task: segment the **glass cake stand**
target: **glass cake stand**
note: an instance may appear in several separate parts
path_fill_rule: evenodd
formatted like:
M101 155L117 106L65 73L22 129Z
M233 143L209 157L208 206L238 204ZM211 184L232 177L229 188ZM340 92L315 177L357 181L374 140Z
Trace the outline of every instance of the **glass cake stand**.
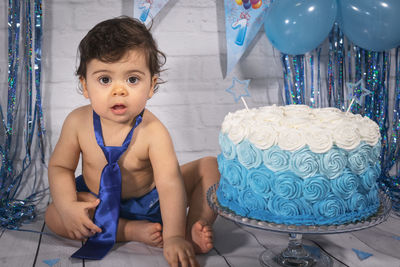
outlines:
M287 247L268 249L262 253L259 258L261 265L265 267L276 267L283 266L292 267L296 266L301 267L318 267L323 266L325 267L334 265L331 257L322 251L314 251L302 245L302 234L333 234L349 232L360 230L375 226L385 221L389 215L391 207L391 202L389 197L381 191L379 195L380 201L380 206L378 212L364 220L356 221L358 222L339 225L325 225L321 226L315 225L293 225L277 224L270 222L257 220L244 217L237 215L232 211L226 208L221 206L217 200L216 192L218 185L216 184L209 188L207 195L208 203L213 210L226 219L248 226L259 229L285 233L289 233L289 242Z

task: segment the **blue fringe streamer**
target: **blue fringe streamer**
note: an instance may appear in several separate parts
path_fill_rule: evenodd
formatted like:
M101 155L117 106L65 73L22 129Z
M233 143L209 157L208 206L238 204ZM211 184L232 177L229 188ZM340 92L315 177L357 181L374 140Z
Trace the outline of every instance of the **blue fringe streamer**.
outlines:
M0 139L1 166L0 171L0 227L10 229L18 229L22 223L32 221L36 215L36 204L46 190L37 190L38 184L36 173L29 179L33 179L32 192L21 200L17 198L27 184L26 172L32 165L32 143L36 131L40 150L40 159L44 164L44 130L40 88L42 23L42 0L23 1L19 0L8 0L8 80L7 109L5 117L0 102L0 114L2 123L0 131L4 132L4 140ZM22 163L17 163L24 152ZM32 24L32 14L35 18ZM19 148L22 143L24 148Z

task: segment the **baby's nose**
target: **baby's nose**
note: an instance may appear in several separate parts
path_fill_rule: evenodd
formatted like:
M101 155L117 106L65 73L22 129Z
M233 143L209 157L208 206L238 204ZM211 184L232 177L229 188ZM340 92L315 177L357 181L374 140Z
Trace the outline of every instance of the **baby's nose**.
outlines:
M112 94L114 96L127 96L128 93L126 89L122 86L118 86L114 87Z

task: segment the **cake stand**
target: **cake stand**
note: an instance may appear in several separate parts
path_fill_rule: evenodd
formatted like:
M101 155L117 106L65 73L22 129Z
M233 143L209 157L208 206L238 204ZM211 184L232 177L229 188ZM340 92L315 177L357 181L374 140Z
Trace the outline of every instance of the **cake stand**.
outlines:
M322 251L315 251L302 245L302 234L333 234L349 232L360 230L375 226L386 220L389 215L391 207L391 202L389 197L381 191L379 195L381 205L376 213L364 220L356 221L358 222L339 225L326 225L322 226L312 225L293 225L277 224L270 222L257 220L244 217L237 215L229 209L221 206L217 200L216 192L218 184L215 184L208 189L207 196L208 203L213 210L226 219L236 222L243 225L265 230L284 233L289 233L289 242L287 247L268 249L261 254L259 258L261 265L265 267L293 266L306 267L332 266L333 264L331 257Z

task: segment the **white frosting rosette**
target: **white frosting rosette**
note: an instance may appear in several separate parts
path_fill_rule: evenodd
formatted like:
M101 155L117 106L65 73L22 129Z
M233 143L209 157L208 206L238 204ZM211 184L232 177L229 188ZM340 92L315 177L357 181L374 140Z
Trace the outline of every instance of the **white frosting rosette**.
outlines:
M301 130L285 127L281 127L278 136L277 143L280 148L284 150L291 151L295 151L304 147L306 143L305 138Z
M351 150L357 147L360 143L360 136L359 131L356 125L351 123L347 121L343 121L338 124L336 128L333 132L334 141L338 147L342 148L346 150Z
M274 110L272 111L268 111L264 112L260 109L256 115L255 114L254 119L257 123L262 124L270 124L272 123L279 124L283 117L283 112Z
M228 136L231 141L235 144L237 144L247 137L249 131L249 127L248 126L245 122L245 120L242 120L238 123L233 124L234 126L235 127L231 127L230 131L228 132Z
M375 146L378 142L380 139L380 131L379 127L375 122L370 119L366 117L365 117L360 120L359 120L357 124L359 131L361 139L371 146Z
M312 120L308 117L300 117L288 116L290 117L285 117L285 119L280 122L280 124L282 127L298 129L302 129L308 127L310 124L310 120Z
M257 110L259 110L259 113L266 114L271 114L282 117L284 113L284 111L283 107L274 105L270 106L267 106L261 107Z
M324 153L328 151L332 148L333 143L333 139L330 132L313 125L311 126L306 128L305 131L305 139L306 143L309 147L310 150L316 153Z
M299 116L308 116L312 113L312 109L309 106L305 105L301 105L297 104L299 105L288 105L283 107L284 109L285 115L289 116L292 115L296 115L303 114Z
M322 109L314 109L313 112L314 115L318 125L324 126L325 128L332 129L343 119L343 114L339 109L335 108L326 108Z
M251 126L248 136L249 141L255 145L258 148L263 150L269 148L275 144L277 139L278 134L274 127L255 124Z

